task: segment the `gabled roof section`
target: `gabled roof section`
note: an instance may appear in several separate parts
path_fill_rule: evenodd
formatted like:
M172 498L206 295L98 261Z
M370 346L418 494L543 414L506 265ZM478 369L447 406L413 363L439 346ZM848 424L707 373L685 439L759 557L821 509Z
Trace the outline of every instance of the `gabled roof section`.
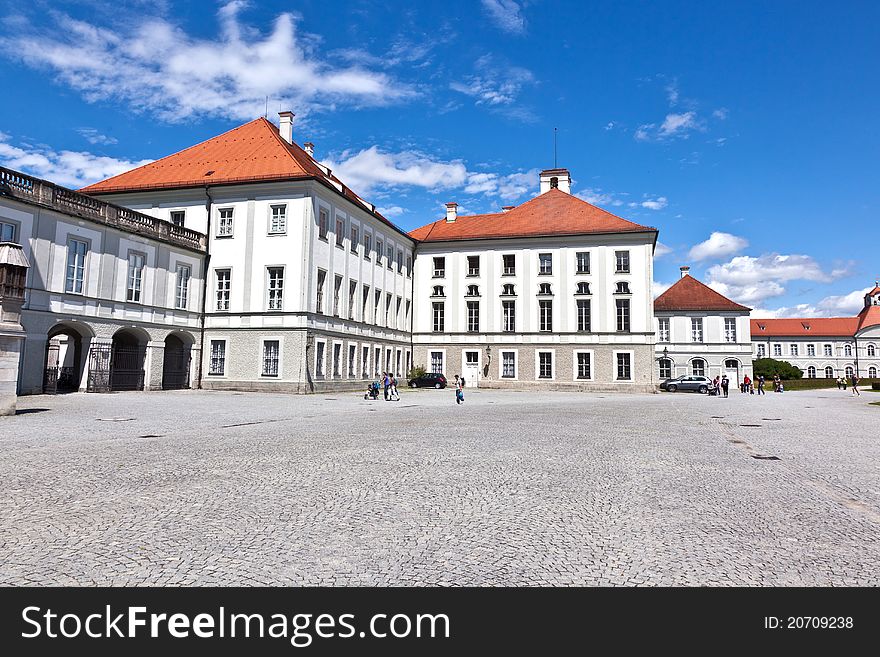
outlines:
M852 337L859 328L859 317L840 317L836 318L792 318L770 319L750 319L752 340L764 337L803 337L807 336L826 337Z
M410 237L425 242L434 242L476 239L576 235L587 234L657 232L655 228L643 226L621 218L558 189L552 189L506 212L457 217L453 223L443 219L411 231Z
M364 200L346 186L325 167L317 162L296 144L287 143L280 135L277 127L265 118L261 117L222 134L163 158L83 188L79 191L92 195L246 183L304 179L315 179L392 227L396 227L378 212L373 204Z
M684 275L654 301L654 311L701 311L705 310L747 312L751 309L734 302L707 286L690 275Z
M871 326L880 325L880 306L874 305L866 306L859 314L857 318L859 322L858 326L858 330L862 330ZM879 291L880 289L871 292L872 295Z

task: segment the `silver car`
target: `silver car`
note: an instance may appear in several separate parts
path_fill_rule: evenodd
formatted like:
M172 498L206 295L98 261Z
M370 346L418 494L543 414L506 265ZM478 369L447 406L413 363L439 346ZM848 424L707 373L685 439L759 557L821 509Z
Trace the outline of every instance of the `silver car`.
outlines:
M706 394L713 383L709 377L693 375L685 375L676 378L668 379L660 384L660 388L669 392L686 391L694 391L702 394Z

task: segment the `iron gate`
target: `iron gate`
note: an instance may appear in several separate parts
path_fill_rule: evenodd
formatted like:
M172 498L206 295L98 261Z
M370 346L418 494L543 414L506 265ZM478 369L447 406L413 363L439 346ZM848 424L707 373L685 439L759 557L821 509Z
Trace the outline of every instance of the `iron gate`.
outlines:
M89 367L87 381L87 392L110 392L110 368L112 345L105 343L91 344L89 359Z
M110 361L110 375L109 386L111 391L144 390L144 364L146 351L145 347L115 344L112 348L112 355Z
M43 391L46 394L56 394L58 387L58 379L59 369L58 369L60 349L60 342L56 339L50 339L47 345L46 367L44 372Z
M170 349L166 347L164 351L162 386L162 390L174 390L189 388L189 374L191 359L191 350L188 348L174 349Z

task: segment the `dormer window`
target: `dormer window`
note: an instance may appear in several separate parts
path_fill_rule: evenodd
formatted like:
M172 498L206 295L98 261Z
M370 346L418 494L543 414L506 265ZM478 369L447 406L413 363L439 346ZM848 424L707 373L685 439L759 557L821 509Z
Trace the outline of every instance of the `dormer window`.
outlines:
M621 281L616 283L616 294L630 294L630 290L628 282Z
M811 328L810 324L805 322L802 322L802 326L805 330L809 331Z
M589 283L585 282L579 282L577 285L577 289L576 294L590 295Z
M512 284L503 284L501 294L507 296L515 296L515 286Z
M468 285L467 288L466 296L473 297L479 296L479 287L476 285Z
M550 283L540 283L538 293L540 295L548 295L552 294L551 285Z
M432 296L435 297L444 297L445 295L443 286L437 285L438 286L433 286L432 292Z

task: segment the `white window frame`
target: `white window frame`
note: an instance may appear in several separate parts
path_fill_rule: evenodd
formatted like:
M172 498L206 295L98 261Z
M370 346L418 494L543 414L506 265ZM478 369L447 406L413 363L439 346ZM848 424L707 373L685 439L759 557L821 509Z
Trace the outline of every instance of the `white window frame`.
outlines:
M724 318L724 330L725 342L730 343L737 343L737 322L736 318Z
M9 242L18 243L16 239L20 229L19 224L16 222L9 221L5 219L0 220L0 242Z
M556 380L557 370L556 353L556 349L538 349L536 348L534 353L535 377L535 381L552 381ZM551 368L551 377L540 377L540 355L545 353L551 354L551 358L550 362Z
M581 251L575 253L575 271L577 275L589 275L591 271L591 255L589 251ZM586 256L582 259L585 260L586 266L585 268L581 268L582 260L581 256Z
M480 301L468 300L466 303L466 320L467 324L466 329L468 333L480 333Z
M282 347L283 341L281 336L268 335L261 337L260 343L260 376L273 379L280 379L283 371L282 354L283 350ZM266 357L266 342L277 342L278 346L276 374L267 374L265 369Z
M832 344L823 344L823 356L826 357L833 357L834 350Z
M283 311L284 301L285 267L277 265L266 266L266 303L265 307L267 311L277 312ZM272 274L273 270L280 270L280 284L277 284L277 280L274 288Z
M234 207L220 207L217 211L217 229L215 235L218 238L232 238L234 235ZM229 216L225 216L227 212Z
M789 345L790 355L793 357L799 357L799 345L796 343L792 343Z
M594 350L578 349L574 349L572 356L572 373L573 381L585 381L590 382L595 380L595 364ZM578 354L585 354L589 355L590 369L590 376L586 378L582 378L578 377Z
M502 276L516 276L516 254L507 253L505 254L501 254L501 262ZM505 266L505 258L511 258L513 261L513 266L509 267Z
M441 354L440 365L440 374L445 374L444 370L447 361L446 356L446 349L428 349L428 373L435 373L434 368L434 354Z
M346 361L347 367L346 374L346 378L353 379L358 377L358 369L359 345L355 342L347 342ZM352 350L355 356L352 359Z
M147 257L146 253L135 250L129 250L127 254L126 285L126 290L125 301L128 303L145 303L145 283L147 264ZM133 267L133 258L140 258L140 268Z
M318 239L325 241L329 241L328 235L329 227L329 209L324 207L319 206L318 211L317 223L318 227Z
M179 209L169 211L169 222L174 226L184 228L186 219L186 214L185 210ZM179 222L174 219L180 219Z
M552 299L543 299L538 301L538 311L537 315L538 319L538 330L542 333L553 333L553 303ZM545 317L542 306L549 303L549 327L545 328Z
M282 235L287 233L287 211L288 205L285 203L274 203L268 205L268 229L267 234L272 235ZM280 214L275 214L278 209L282 210Z
M315 342L313 369L316 379L327 380L326 368L327 358L327 346L328 342L325 340L320 340L316 339Z
M331 368L331 379L339 379L343 378L344 364L344 342L334 340L331 344L330 364ZM338 359L337 356L337 347L338 349Z
M335 217L335 246L344 249L346 221L345 216L337 213Z
M807 344L806 349L807 347L807 356L810 357L815 357L816 353L815 344Z
M91 244L89 240L76 237L68 237L65 267L65 293L72 294L81 295L85 294L85 275L87 270L88 256L91 249ZM73 243L84 245L84 251L80 254L78 249L71 251ZM71 253L74 257L74 261L72 265L70 264ZM71 265L73 268L73 277L70 276L70 271ZM68 289L69 282L72 282L71 289Z
M553 275L553 256L552 252L538 253L538 275L544 276ZM545 269L545 263L546 262L547 266Z
M176 263L175 291L175 308L186 310L188 306L189 293L189 285L192 275L192 269L191 265L183 263ZM185 278L181 275L183 271L187 272Z
M615 253L615 273L631 273L631 269L630 250L617 250ZM623 262L623 266L620 264Z
M691 321L691 342L697 344L703 344L705 341L705 328L704 321L702 317L697 318L692 316Z
M613 381L617 383L635 383L635 352L632 350L612 350L612 371ZM628 379L622 379L618 378L618 354L629 354L630 378Z
M504 349L499 351L498 378L504 380L519 380L519 373L518 368L519 364L518 349ZM504 376L504 354L513 354L514 358L513 367L514 372L513 377L508 377Z
M670 331L671 325L670 318L666 317L658 317L658 342L669 343L670 341Z
M503 299L501 303L501 312L502 332L507 333L516 333L516 301L513 299ZM511 309L510 318L505 309L508 305Z
M592 332L592 303L590 299L583 299L579 298L575 300L575 320L577 333L588 333ZM581 308L585 303L587 311L586 314L586 320L587 328L581 328Z
M214 269L214 310L218 312L228 312L231 304L231 290L232 268L228 267L220 267ZM226 288L221 288L221 280L219 274L221 272L228 272L228 277L225 281ZM221 308L221 294L224 294L225 305Z
M782 356L782 344L780 343L773 343L772 348L773 358L777 358Z
M207 375L210 377L223 378L227 376L228 346L228 340L225 338L218 338L208 337L208 346L209 364ZM214 343L222 344L222 368L220 372L214 371Z

